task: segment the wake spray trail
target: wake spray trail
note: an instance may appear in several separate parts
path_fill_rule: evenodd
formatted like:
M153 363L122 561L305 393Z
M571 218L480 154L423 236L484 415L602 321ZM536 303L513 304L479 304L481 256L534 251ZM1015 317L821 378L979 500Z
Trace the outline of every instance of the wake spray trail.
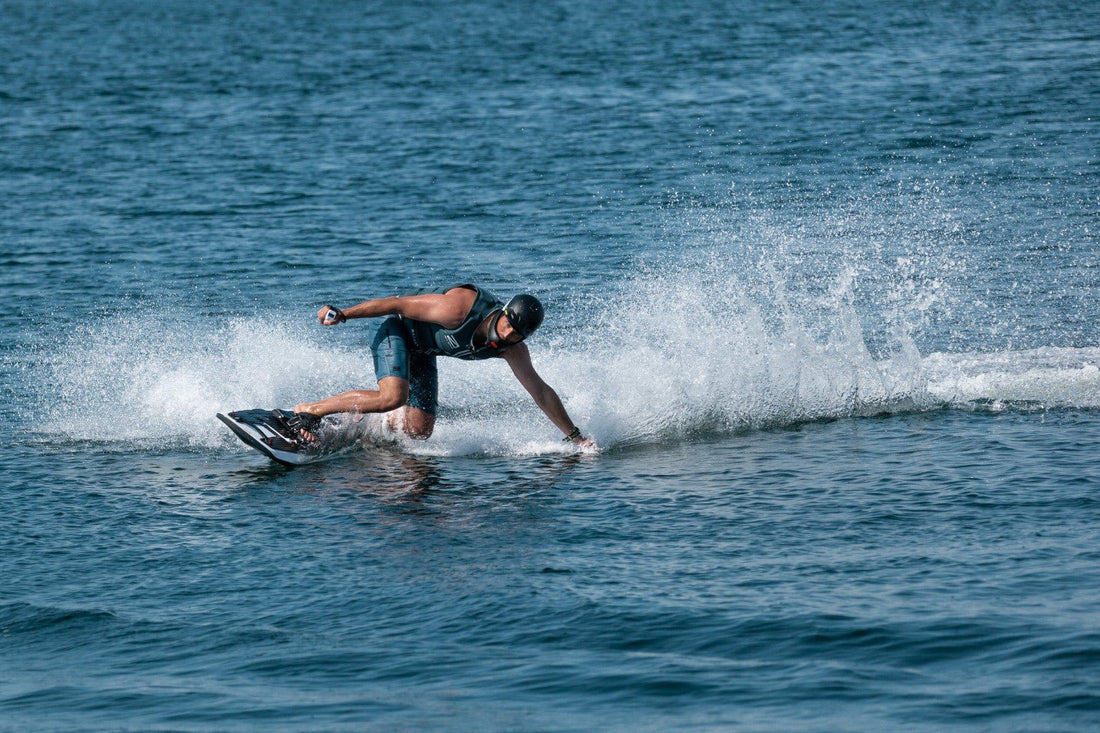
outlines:
M214 418L216 412L251 407L293 404L297 400L373 379L369 360L353 350L322 342L306 325L286 326L287 319L274 315L214 324L173 314L144 312L143 317L103 320L84 325L49 353L41 355L32 370L47 377L38 381L25 418L36 432L48 438L162 446L216 447L230 443L230 437Z
M932 405L920 378L920 357L910 343L886 359L875 359L868 348L852 300L853 276L845 271L819 295L793 291L768 267L756 273L751 288L738 268L716 257L695 265L643 275L626 285L613 301L626 306L610 310L595 330L602 335L598 346L581 358L588 372L571 379L598 385L588 401L591 418L601 439L615 444L658 441L701 434L736 432L828 418L925 408Z
M881 316L874 308L857 308L860 274L855 266L842 266L834 273L816 273L812 281L773 255L750 265L721 255L695 257L690 263L652 268L621 286L589 330L531 347L537 367L550 383L561 388L571 415L591 430L604 448L771 428L819 420L943 409L1100 408L1100 348L1053 348L1019 351L920 354L910 332L913 319L924 317L944 288L941 280L928 278L917 288L909 260L898 260L899 273L875 273L880 283L897 277ZM476 392L477 374L464 368L465 383L456 393ZM879 335L873 349L863 324L870 319ZM521 435L532 431L518 415L512 427ZM496 387L508 395L506 383Z
M877 330L892 335L872 349L863 324L872 317L857 310L860 272L852 266L806 280L773 255L748 265L721 252L674 266L652 267L609 293L580 330L551 326L530 343L537 370L560 392L571 415L604 449L777 427L816 420L948 408L973 409L1100 408L1100 348L1053 348L1019 351L920 354L896 309L873 321ZM133 447L224 448L237 445L213 414L242 408L287 406L348 389L374 386L367 324L338 332L274 314L224 323L169 312L88 323L52 350L28 361L24 380L32 394L20 417L44 440L95 441ZM400 441L408 452L437 455L539 455L572 451L524 392L502 360L474 363L441 359L441 412L435 435L427 442ZM918 314L928 307L928 292L910 288Z

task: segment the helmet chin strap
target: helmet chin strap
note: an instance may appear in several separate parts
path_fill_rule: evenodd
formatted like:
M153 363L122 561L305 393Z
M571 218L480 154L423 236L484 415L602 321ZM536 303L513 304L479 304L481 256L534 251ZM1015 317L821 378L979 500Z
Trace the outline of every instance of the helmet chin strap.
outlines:
M493 348L499 348L500 337L497 331L497 324L503 315L503 310L498 310L495 314L490 316L491 320L489 324L487 335L488 344Z
M497 330L497 325L502 317L505 317L505 313L502 308L489 316L490 321L487 333L487 339L488 345L495 349L502 348L502 340ZM503 345L513 345L512 343Z

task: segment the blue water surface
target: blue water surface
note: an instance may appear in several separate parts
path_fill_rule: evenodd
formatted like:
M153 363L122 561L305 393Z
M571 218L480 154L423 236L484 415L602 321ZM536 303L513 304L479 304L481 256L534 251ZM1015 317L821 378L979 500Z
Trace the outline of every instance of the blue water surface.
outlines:
M1100 12L1055 2L806 3L802 2L301 3L290 0L0 2L0 445L5 455L0 499L0 730L412 730L1093 731L1100 725L1100 162ZM221 410L284 406L374 384L367 322L319 328L317 307L463 282L535 294L547 304L547 325L529 341L535 365L600 450L571 450L502 364L443 361L437 434L423 443L370 436L335 458L290 471L241 445L213 416Z

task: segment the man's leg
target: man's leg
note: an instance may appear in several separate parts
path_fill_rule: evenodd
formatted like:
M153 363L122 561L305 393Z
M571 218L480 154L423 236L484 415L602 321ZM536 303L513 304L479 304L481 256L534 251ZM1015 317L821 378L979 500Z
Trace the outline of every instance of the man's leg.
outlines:
M400 427L409 437L422 440L430 437L434 429L438 398L438 373L435 357L421 354L411 354L409 358L410 372L409 382L410 391L407 402L400 415Z
M409 384L407 380L397 377L384 377L379 382L379 390L352 390L312 403L303 403L295 406L294 411L307 413L319 416L343 412L370 413L389 412L407 403L409 394Z
M390 414L388 423L390 428L395 431L399 430L405 433L410 438L421 440L426 440L431 436L434 429L435 415L411 406L406 406Z
M383 321L374 334L371 345L375 372L378 383L378 390L352 390L317 402L300 404L295 407L295 412L305 412L320 416L342 412L373 413L389 412L407 404L410 392L409 369L409 351L406 343L407 333L399 317L391 316Z

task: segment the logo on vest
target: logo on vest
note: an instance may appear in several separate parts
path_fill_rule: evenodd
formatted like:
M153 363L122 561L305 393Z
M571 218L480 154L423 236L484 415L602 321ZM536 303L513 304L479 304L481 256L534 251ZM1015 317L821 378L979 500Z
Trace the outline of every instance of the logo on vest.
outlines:
M451 335L448 334L443 336L443 340L447 343L447 345L453 349L458 349L459 345L458 341Z

